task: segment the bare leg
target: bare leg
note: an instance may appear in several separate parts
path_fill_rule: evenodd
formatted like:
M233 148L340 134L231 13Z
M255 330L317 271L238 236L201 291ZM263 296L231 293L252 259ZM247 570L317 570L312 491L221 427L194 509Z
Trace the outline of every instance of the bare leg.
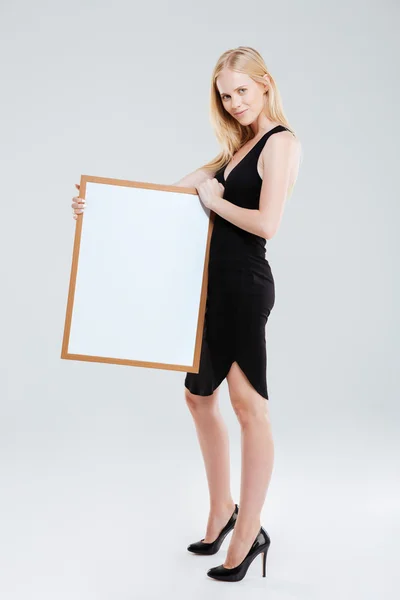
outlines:
M241 427L241 440L242 456L240 506L238 516L227 553L224 567L233 568L242 562L256 537L261 525L261 512L265 499L273 468L274 454L274 446L271 429L268 406L269 401L262 397L252 386L238 364L234 362L227 377L231 402Z
M210 498L210 509L205 538L202 541L209 542L214 541L231 516L235 508L230 489L230 464L228 431L219 409L218 402L218 388L212 395L206 396L193 395L185 386L185 399L193 418L205 466Z

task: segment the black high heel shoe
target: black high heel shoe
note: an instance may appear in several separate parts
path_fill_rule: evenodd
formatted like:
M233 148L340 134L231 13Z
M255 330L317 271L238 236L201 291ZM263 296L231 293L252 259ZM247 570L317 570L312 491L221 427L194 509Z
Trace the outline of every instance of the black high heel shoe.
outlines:
M245 576L248 569L251 563L258 554L262 553L262 576L266 577L266 558L270 543L270 538L262 526L248 553L242 562L237 566L233 568L226 568L222 565L217 566L212 568L207 571L208 576L221 581L232 581L236 582L242 580Z
M235 504L235 509L232 515L229 520L223 528L216 539L212 542L204 542L203 539L197 542L191 543L187 548L189 551L197 554L210 555L217 553L222 543L229 532L233 529L236 522L239 508L237 504Z

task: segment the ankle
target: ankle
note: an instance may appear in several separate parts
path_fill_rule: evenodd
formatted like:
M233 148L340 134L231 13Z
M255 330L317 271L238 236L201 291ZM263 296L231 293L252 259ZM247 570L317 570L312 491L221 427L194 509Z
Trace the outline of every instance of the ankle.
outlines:
M251 538L257 535L261 527L261 521L257 520L252 521L245 524L239 521L239 518L235 526L234 537L235 541L239 543L247 543L249 537Z
M210 504L210 515L212 515L216 517L221 516L226 516L227 511L228 512L232 513L235 509L235 502L233 500L222 503L214 504Z

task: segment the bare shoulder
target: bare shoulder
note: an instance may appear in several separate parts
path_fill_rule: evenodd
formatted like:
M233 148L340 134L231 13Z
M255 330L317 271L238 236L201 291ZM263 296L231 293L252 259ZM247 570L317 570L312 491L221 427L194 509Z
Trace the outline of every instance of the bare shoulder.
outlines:
M262 179L270 170L277 173L284 170L289 166L291 186L293 186L298 174L301 161L302 149L300 140L289 131L280 131L268 138L268 143L265 144L260 155L258 166L259 173Z
M204 169L198 169L190 173L185 176L177 182L171 185L186 187L196 187L208 179L213 179L215 176L215 172Z
M289 156L290 160L295 162L300 159L301 151L301 143L299 139L289 131L286 130L275 133L268 138L268 142L264 146L261 153L261 162L267 165L268 159L279 159L281 157Z
M300 143L299 139L291 132L287 130L285 130L276 133L270 137L268 141L269 143L264 145L267 150L269 147L279 147L283 148L285 147L291 150L295 150L299 147Z

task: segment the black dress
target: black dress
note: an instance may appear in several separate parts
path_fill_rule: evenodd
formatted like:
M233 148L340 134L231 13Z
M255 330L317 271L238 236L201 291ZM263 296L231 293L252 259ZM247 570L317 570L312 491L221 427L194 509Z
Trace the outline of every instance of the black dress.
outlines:
M275 286L270 266L266 258L266 239L241 229L216 214L210 245L207 298L199 373L186 373L185 387L194 394L204 396L212 394L225 378L233 362L237 362L256 391L268 401L267 378L266 323L275 301ZM264 134L260 139L230 172L225 181L224 176L226 165L215 174L215 178L225 186L224 198L238 206L250 209L258 209L262 180L257 171L257 162L264 145L271 135L288 129L279 124Z

